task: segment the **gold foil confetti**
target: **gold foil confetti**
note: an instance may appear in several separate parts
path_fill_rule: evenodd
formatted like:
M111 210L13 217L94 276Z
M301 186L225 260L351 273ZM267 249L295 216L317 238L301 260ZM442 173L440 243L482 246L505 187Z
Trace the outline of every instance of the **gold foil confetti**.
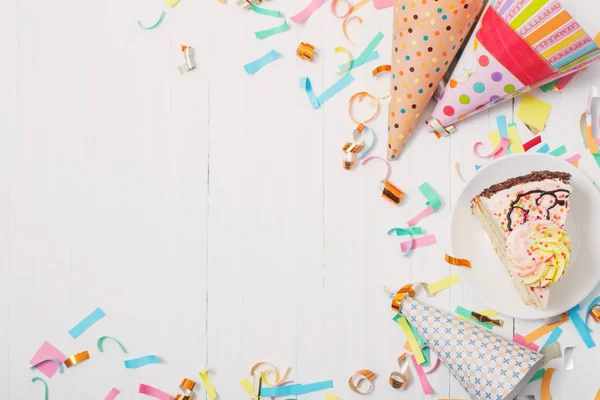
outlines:
M298 47L296 51L297 56L304 60L311 62L312 62L316 54L315 47L309 43L301 42Z
M564 355L565 370L574 370L574 351L575 347L572 346L570 347L565 348Z
M396 293L393 297L391 306L392 310L398 313L400 313L401 305L402 301L406 295L408 295L414 298L415 292L412 288L413 284L408 284L406 285L405 285L398 291Z
M361 25L363 21L361 18L357 16L349 16L351 17L346 18L343 23L342 26L343 33L347 40L351 42L354 45L356 45L354 41L351 40L347 32L347 25L351 20L356 19Z
M371 393L374 387L372 381L376 378L376 374L371 371L367 369L361 369L352 375L349 380L349 386L355 393L365 395ZM360 389L360 387L363 382L365 382L366 389Z
M269 362L264 361L260 361L254 365L251 369L250 374L254 376L256 372L260 372L262 376L262 381L269 386L278 386L282 384L285 380L290 371L290 368L287 368L284 374L281 375L277 367L273 364ZM268 374L275 374L275 382L270 382L268 379ZM263 366L267 366L269 369L258 369Z
M389 381L390 385L395 389L400 390L404 390L410 381L410 370L408 366L408 359L405 352L398 359L399 371L395 371L390 374Z
M472 268L471 263L470 261L466 259L456 258L446 254L445 257L445 262L452 265L456 266L460 266L468 268Z
M386 180L381 182L382 188L382 197L392 203L396 205L400 203L404 196L404 192L388 181Z
M385 64L377 67L372 70L372 76L374 77L383 72L391 72L391 65L387 64ZM389 93L387 96L389 97Z
M172 399L175 400L191 400L193 396L193 390L196 384L196 382L192 380L185 378L184 378L181 383L179 387L183 394L178 394Z
M555 342L542 348L540 352L540 353L544 354L543 365L545 365L552 360L557 358L561 358L562 356L562 351L559 342Z
M485 323L493 325L500 327L503 327L504 321L502 320L497 319L493 319L488 316L472 311L471 314L471 318L472 318L482 323Z
M69 368L90 358L89 352L87 351L83 351L85 352L78 353L67 358L64 362L65 366Z

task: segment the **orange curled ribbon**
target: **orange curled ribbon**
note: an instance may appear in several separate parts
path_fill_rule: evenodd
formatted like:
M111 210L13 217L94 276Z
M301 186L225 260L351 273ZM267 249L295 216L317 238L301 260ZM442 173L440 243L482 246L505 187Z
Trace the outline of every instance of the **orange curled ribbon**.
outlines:
M468 268L472 268L471 263L470 261L466 259L456 258L446 254L445 257L445 262L452 265L456 266L460 266Z
M371 371L367 369L361 369L352 375L349 380L349 386L355 393L363 395L369 394L374 388L372 381L376 378L376 374ZM362 382L367 382L367 386L364 391L359 388Z
M301 42L296 51L297 56L304 60L311 62L316 54L314 46L308 43Z
M349 1L347 0L341 0L347 4L347 8L346 12L342 15L337 14L337 5L339 0L332 0L330 8L332 14L335 16L339 18L346 18L351 12L352 7Z
M405 296L408 295L413 298L415 294L415 292L412 288L413 284L407 284L402 287L394 296L392 300L392 304L391 306L392 310L398 313L401 313L401 308L402 302Z
M89 352L87 351L83 351L85 352L78 353L67 358L64 362L65 366L69 368L90 358Z
M380 65L372 70L372 76L374 77L383 72L391 72L391 65Z
M349 100L348 105L348 110L351 120L357 124L365 124L371 121L376 118L380 110L379 99L372 95L367 92L358 92L353 95ZM361 123L354 118L352 111L352 107L354 100L358 99L360 101L366 97L372 99L373 103L376 104L376 110L372 116Z
M285 380L291 369L288 367L283 375L281 375L277 367L273 364L269 362L261 361L252 366L250 374L254 376L255 372L259 372L262 378L262 381L269 386L280 386ZM268 379L268 374L273 373L275 374L275 382L271 383ZM257 369L262 366L268 366L270 369L259 370Z
M356 19L358 20L361 25L363 21L361 18L357 16L350 16L344 20L342 27L343 33L347 40L351 42L354 45L356 45L350 38L347 32L347 25L351 20Z
M180 389L184 394L178 394L172 399L175 400L190 400L192 399L194 394L193 390L196 384L196 382L192 380L185 378L184 378L181 383L179 387Z
M408 384L410 380L410 370L408 367L408 360L404 352L398 359L400 371L395 371L390 374L389 381L390 385L395 389L400 390L404 390Z

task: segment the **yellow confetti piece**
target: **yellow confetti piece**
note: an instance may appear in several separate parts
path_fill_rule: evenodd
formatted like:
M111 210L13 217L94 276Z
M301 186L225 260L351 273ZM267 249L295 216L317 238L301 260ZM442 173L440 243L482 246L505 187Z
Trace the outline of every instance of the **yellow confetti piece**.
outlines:
M422 364L426 361L417 340L413 333L404 316L399 316L401 317L396 320L401 327L411 347L411 351L417 360L418 364Z
M499 313L495 311L490 309L485 309L487 310L477 311L478 314L484 315L488 317L492 317L500 315ZM469 321L469 319L465 317L459 315L459 318L465 321Z
M165 0L165 4L171 7L175 7L179 2L181 0Z
M520 137L517 128L516 124L508 124L508 137L511 143L510 147L511 153L515 154L516 153L522 153L525 151Z
M199 374L204 385L206 391L210 400L213 400L217 398L217 394L213 384L212 383L208 374L208 368L206 368L199 372Z
M500 143L500 136L499 131L495 130L497 131L492 131L488 133L488 137L492 148L494 148L494 149L498 147Z
M435 294L461 282L461 281L458 275L452 275L430 284L424 283L422 284L425 288L427 292L430 296Z
M253 389L254 391L253 385L249 382L247 378L244 378L240 383L240 384L246 393L251 397L253 396Z
M324 400L341 400L340 398L331 393L327 393L327 395L326 395Z

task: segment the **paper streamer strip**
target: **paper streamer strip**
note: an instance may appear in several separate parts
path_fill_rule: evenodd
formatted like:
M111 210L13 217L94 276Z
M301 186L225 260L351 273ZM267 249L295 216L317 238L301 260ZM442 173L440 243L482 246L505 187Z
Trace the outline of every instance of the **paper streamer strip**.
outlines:
M282 17L282 13L280 11L265 9L256 6L252 4L250 7L251 10L259 14L267 16L280 17Z
M58 368L58 372L61 373L62 373L62 362L55 358L48 358L41 360L33 365L32 364L31 369L37 368L42 364L48 362L52 362L56 364Z
M554 368L547 368L542 379L541 390L541 400L551 400L550 385L552 378L553 374L555 370Z
M261 397L274 396L290 396L301 395L323 390L325 390L333 388L333 381L329 380L330 381L325 381L312 383L308 384L299 384L286 386L270 387L262 387L260 393Z
M348 102L348 112L351 120L358 125L362 125L366 124L376 118L380 110L380 106L379 101L376 97L372 95L367 92L358 92L351 96ZM367 119L363 120L362 122L355 119L353 112L352 106L355 100L361 101L365 98L370 98L375 105L375 110L371 116Z
M566 153L567 150L565 146L564 145L550 152L549 153L549 154L557 157L562 155Z
M389 235L393 233L397 236L403 236L418 235L422 234L422 228L418 227L415 227L411 228L394 228L390 229L387 233Z
M122 344L122 343L115 338L110 336L101 336L97 341L97 347L100 352L103 352L103 342L107 339L109 339L115 342L125 354L127 354L127 350L126 349Z
M367 58L375 49L379 43L380 43L384 36L383 33L380 32L376 34L376 35L367 46L363 51L357 58L355 62L355 65L361 65L365 62Z
M340 398L336 396L331 393L327 393L327 395L326 395L324 400L341 400Z
M240 383L240 384L246 393L251 397L253 396L253 393L254 389L252 384L245 378L243 378Z
M347 32L347 25L350 21L354 19L358 20L359 24L362 24L363 20L360 17L356 16L351 16L347 18L346 18L343 23L342 26L343 33L347 40L351 42L354 45L356 45L354 41L351 40Z
M369 394L373 389L373 385L372 381L376 378L376 374L371 371L367 369L361 369L353 374L349 379L348 383L350 387L355 393L363 395ZM359 387L362 382L367 382L367 388L362 391Z
M165 15L165 12L163 11L156 22L153 25L149 26L144 26L139 19L138 21L137 19L137 23L142 29L149 30L156 28L162 21Z
M492 324L489 324L481 322L471 318L471 316L472 312L460 306L457 306L455 313L460 316L463 317L469 321L477 324L490 330L492 330L493 326Z
M486 155L479 153L479 147L483 145L482 141L474 144L473 151L477 157L482 158L499 157L505 154L511 141L507 138L501 138L500 143L496 148L492 150L492 152Z
M35 383L37 381L42 382L44 386L44 399L47 400L48 400L48 386L46 382L41 378L37 377L35 377L31 379L32 383Z
M146 355L148 356L144 356L124 361L125 367L125 368L130 369L132 369L142 367L150 364L154 364L161 363L161 360L155 355Z
M263 56L243 66L245 70L248 74L254 74L268 64L278 59L281 56L275 50L271 50L270 52Z
M511 148L512 144L510 141L509 137L508 132L508 128L506 119L507 118L503 115L496 117L496 121L500 138L506 138L510 142L511 146L507 147L506 154L511 154Z
M459 275L452 275L437 281L429 284L425 283L420 283L426 290L429 296L435 295L439 292L448 288L461 282Z
M548 144L545 144L541 146L536 152L541 153L547 153L551 150L550 149Z
M68 368L87 360L90 358L89 352L88 351L84 351L79 353L78 353L71 356L67 358L64 362L65 366Z
M69 331L70 336L75 339L76 339L88 329L95 323L99 320L105 316L105 314L102 309L97 308Z
M208 368L206 368L199 372L200 377L203 383L208 396L209 400L213 400L217 398L217 394L213 384L208 374Z
M331 13L335 16L339 18L345 18L350 14L352 6L348 0L331 0L330 7ZM347 7L345 13L341 15L340 16L337 12L337 6L339 1L341 1L345 3Z
M351 14L355 12L363 6L367 4L367 3L372 0L360 0L360 1L352 5L352 6L350 9L349 14Z
M527 152L528 151L533 147L541 143L541 136L536 136L531 140L523 144L524 150L525 151Z
M114 388L107 394L107 395L104 400L114 400L120 392L118 389Z
M138 392L155 398L161 400L172 400L172 396L169 394L149 385L144 384L140 384Z
M298 24L305 22L309 18L324 2L324 0L312 0L307 7L289 19Z
M560 337L562 335L563 331L560 327L555 327L543 346L542 345L542 349L547 346L553 343L557 342L557 341Z
M436 244L437 243L436 239L435 234L432 234L417 238L410 241L403 242L400 244L401 250L404 253L411 250Z
M572 347L569 347L565 348L564 354L564 358L565 370L573 370L574 368L574 351L575 347L570 346Z
M411 347L411 350L418 364L424 364L425 360L421 347L418 342L408 322L404 316L399 314L394 317L395 321L399 324L403 331Z
M538 351L539 350L539 346L537 344L533 343L528 343L525 338L521 335L517 333L518 334L515 334L513 338L513 342L517 343L534 351Z
M599 389L595 397L594 396L594 400L600 400L600 389Z
M255 32L255 37L259 39L264 39L274 35L277 34L281 33L288 30L289 28L286 20L282 25L268 29L260 31Z
M441 205L441 200L437 194L429 184L428 182L424 182L423 184L419 186L419 191L425 196L427 200L426 205L427 207L416 216L407 221L408 226L411 227L415 225L427 216L440 209Z
M457 266L465 267L468 268L472 268L471 262L469 260L460 258L456 258L446 254L445 257L445 262L452 265Z
M592 348L596 346L585 324L578 314L580 308L579 304L567 312L569 317L575 326L587 347L588 348Z
M421 365L416 362L415 358L415 354L411 355L411 359L422 387L424 394L427 395L432 394L432 390L430 386L426 376Z
M577 167L579 162L581 159L581 155L582 154L578 153L564 160L566 161Z
M373 0L373 4L376 9L381 9L391 7L393 6L394 2L393 0Z
M545 324L524 336L526 343L531 343L537 340L543 336L551 332L554 328L559 326L563 324L569 320L568 314L562 314L562 319L559 321L549 325Z
M541 368L543 369L538 370L534 375L529 381L528 383L530 383L534 381L542 378L546 370L544 369L546 368Z
M350 71L367 63L374 60L379 59L380 55L377 51L375 51L370 54L367 57L362 63L363 64L356 64L356 60L352 60L350 64ZM348 64L343 64L338 66L339 70L343 70L347 65Z
M263 382L269 386L278 386L282 385L285 380L290 372L290 368L288 367L283 375L281 375L278 368L273 364L269 362L264 361L260 361L251 367L250 375L254 376L256 373L260 373L262 377ZM275 376L275 381L271 383L268 379L268 375L272 372ZM267 366L267 369L258 369L262 366Z
M305 90L313 108L316 109L323 105L323 104L349 85L354 81L354 77L350 73L346 73L346 74L319 96L317 97L314 92L309 78L306 77L300 78L300 88Z
M511 142L510 149L513 154L519 153L523 153L525 151L520 137L518 132L517 125L511 122L508 126L508 138Z

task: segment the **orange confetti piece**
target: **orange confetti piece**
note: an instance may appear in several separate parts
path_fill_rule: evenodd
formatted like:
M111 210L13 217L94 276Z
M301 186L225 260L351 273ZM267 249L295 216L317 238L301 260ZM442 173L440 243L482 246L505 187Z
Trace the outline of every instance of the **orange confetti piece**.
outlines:
M357 121L354 117L352 113L352 107L354 100L358 99L360 101L366 97L372 99L374 105L376 103L376 109L373 115L369 118L363 121L362 124L366 124L376 118L379 113L380 109L380 105L378 99L374 96L366 92L358 92L353 95L349 100L348 105L348 110L350 118L357 124L361 125L361 122Z
M471 268L471 263L470 261L466 259L456 258L446 254L445 257L445 262L452 265L456 266L460 266L464 267Z
M563 324L569 320L568 314L564 313L566 314L562 314L562 319L559 321L550 325L545 325L545 324L524 336L526 342L529 344L535 341L545 335L551 332L554 328L559 326Z
M373 78L374 77L380 73L385 72L391 72L391 65L387 64L385 65L381 65L373 69L372 74Z
M555 370L554 368L547 368L542 378L541 391L541 399L544 400L551 400L550 385L553 374Z

